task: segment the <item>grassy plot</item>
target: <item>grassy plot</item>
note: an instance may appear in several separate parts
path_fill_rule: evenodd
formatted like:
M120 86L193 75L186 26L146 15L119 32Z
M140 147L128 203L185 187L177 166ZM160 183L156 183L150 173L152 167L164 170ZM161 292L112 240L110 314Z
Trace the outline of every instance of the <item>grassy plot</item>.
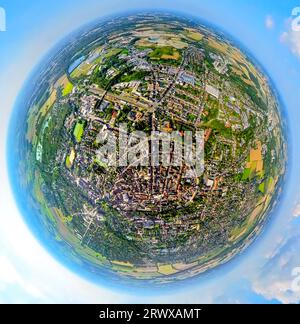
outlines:
M250 151L250 156L249 154L248 160L246 164L246 167L243 174L242 180L249 180L253 177L257 176L261 178L263 178L264 174L264 163L262 153L262 146L260 141L256 141L256 148L252 148ZM260 187L259 189L263 194L265 190L265 187Z
M87 75L91 68L91 66L88 62L84 62L82 63L72 72L70 76L74 79L79 77L83 75Z
M180 53L174 48L170 46L166 46L162 47L159 47L155 48L155 50L149 54L150 59L155 60L178 60L180 57Z
M36 127L38 120L39 115L38 112L38 105L37 107L36 105L29 109L29 116L27 120L27 128L26 139L34 146L36 146L37 142Z
M246 167L242 175L242 179L243 181L248 180L250 180L255 177L263 178L265 174L264 167L264 162L262 152L262 145L260 141L256 141L255 145L256 147L251 149L246 163ZM268 183L263 182L259 185L258 189L261 193L265 193L267 186L268 188Z
M203 39L203 35L199 32L198 31L193 29L188 28L184 31L184 35L191 39L195 41L201 41Z
M80 143L82 139L84 132L85 126L85 122L83 121L78 121L75 126L73 134L77 143Z
M158 272L165 275L170 275L175 273L178 272L177 270L173 268L171 264L167 264L163 265L158 265Z
M66 165L69 170L72 166L70 159L70 156L67 156L66 161Z
M54 88L56 88L60 87L62 90L62 96L67 96L73 89L73 85L69 80L66 74L65 74L59 79L58 79L54 86Z
M250 178L251 174L251 168L246 168L243 173L242 180L248 180Z
M133 264L129 262L115 261L113 261L111 262L113 266L112 268L117 271L125 272L129 272L129 273L134 271L135 269Z
M119 54L123 51L123 49L117 48L113 48L109 50L105 56L105 58L109 59L110 58Z
M66 165L68 169L69 167L69 170L72 166L74 162L76 155L76 153L74 149L72 149L70 153L66 158Z
M226 138L231 139L232 137L232 129L225 126L225 124L221 121L217 119L213 119L203 125L204 126L208 128L210 128L214 130L219 132L220 134Z
M55 102L57 98L57 91L55 88L51 93L47 100L46 101L40 109L40 115L43 117L47 115L50 109Z
M260 184L258 189L259 189L260 192L264 194L265 192L265 183L264 182Z
M63 96L66 96L72 92L74 86L73 85L69 80L68 82L65 86L62 93Z
M132 71L131 73L127 74L125 74L121 77L120 82L124 82L139 81L143 81L145 77L150 73L146 71Z

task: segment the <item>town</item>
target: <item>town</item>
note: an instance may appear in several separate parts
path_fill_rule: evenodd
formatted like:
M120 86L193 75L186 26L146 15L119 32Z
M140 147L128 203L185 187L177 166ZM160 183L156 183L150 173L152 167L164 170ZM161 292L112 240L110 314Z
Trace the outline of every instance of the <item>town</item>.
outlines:
M230 258L251 241L260 230L267 212L273 205L272 197L284 168L284 152L278 103L265 76L249 57L224 37L209 28L166 16L154 16L150 14L123 18L101 27L105 32L99 34L99 27L84 34L86 41L84 50L74 41L69 45L75 53L66 65L53 63L41 77L46 83L50 78L51 84L43 94L39 103L34 105L28 120L27 140L33 146L33 156L36 167L34 179L35 190L50 220L55 220L63 230L58 239L65 240L64 235L76 242L79 250L106 267L111 267L125 275L142 278L176 275L185 277L202 272ZM69 51L59 52L57 62L64 62ZM59 71L59 76L51 78L53 71Z

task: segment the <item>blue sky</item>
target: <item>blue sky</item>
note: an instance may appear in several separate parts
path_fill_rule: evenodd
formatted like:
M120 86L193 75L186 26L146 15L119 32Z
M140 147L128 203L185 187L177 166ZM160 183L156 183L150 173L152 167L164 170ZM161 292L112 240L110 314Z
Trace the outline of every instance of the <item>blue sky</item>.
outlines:
M94 303L115 302L192 302L207 303L211 302L300 303L300 292L292 291L292 270L300 265L300 242L298 238L300 233L300 193L298 187L300 172L297 162L300 158L298 139L300 116L299 106L300 100L300 33L291 29L292 9L300 6L300 0L252 0L251 2L242 0L172 0L148 1L94 0L36 1L10 0L0 2L0 6L6 10L7 22L7 32L0 32L0 140L0 176L2 183L0 190L1 213L0 242L0 302L90 302ZM113 13L138 8L143 9L163 8L191 14L202 18L220 27L232 35L250 50L271 76L285 104L288 115L291 138L290 177L281 206L263 235L252 247L232 264L196 284L172 293L163 292L148 296L130 294L98 286L79 277L54 260L39 244L27 228L17 209L11 193L7 173L5 146L8 123L14 101L22 85L32 69L51 47L67 34L81 25L96 18Z

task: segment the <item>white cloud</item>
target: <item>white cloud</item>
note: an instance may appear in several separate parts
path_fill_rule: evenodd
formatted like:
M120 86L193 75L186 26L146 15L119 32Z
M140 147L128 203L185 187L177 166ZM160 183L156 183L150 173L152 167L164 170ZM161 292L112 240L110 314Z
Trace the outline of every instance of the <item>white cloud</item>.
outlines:
M275 25L275 23L273 17L271 15L267 15L269 16L266 16L265 23L265 25L267 29L273 29Z
M300 57L300 31L294 30L292 27L292 19L289 19L287 22L287 31L283 32L280 37L280 41L288 46L292 52L294 54L299 57Z
M17 281L19 281L19 276L16 271L14 267L11 263L6 257L2 256L0 256L0 291L2 290L5 285L13 283Z
M282 240L281 244L277 246L266 263L253 279L252 282L252 289L258 294L269 300L275 299L285 304L296 303L300 303L300 292L292 291L292 286L294 278L291 273L293 269L300 266L299 243L298 235L297 235L287 240ZM299 232L299 227L297 229Z
M4 256L0 256L0 292L3 292L2 293L8 288L12 286L17 286L22 290L29 295L34 298L43 298L43 296L39 290L35 287L22 278L22 277L18 272L13 264L8 258Z
M273 278L273 281L260 281L254 284L253 288L256 293L264 296L266 299L271 300L275 299L285 304L297 304L299 301L299 294L298 296L294 293L291 290L291 282L290 278L287 279Z

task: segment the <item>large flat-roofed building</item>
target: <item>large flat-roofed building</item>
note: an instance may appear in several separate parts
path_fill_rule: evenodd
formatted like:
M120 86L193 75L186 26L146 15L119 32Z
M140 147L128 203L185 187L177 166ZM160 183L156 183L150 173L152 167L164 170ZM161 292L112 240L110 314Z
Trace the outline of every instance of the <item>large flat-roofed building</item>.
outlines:
M181 82L185 82L186 83L194 86L195 84L195 76L192 75L185 72L182 72L179 77L179 79Z
M213 96L214 97L218 99L219 99L220 91L214 87L210 85L206 85L206 92Z

